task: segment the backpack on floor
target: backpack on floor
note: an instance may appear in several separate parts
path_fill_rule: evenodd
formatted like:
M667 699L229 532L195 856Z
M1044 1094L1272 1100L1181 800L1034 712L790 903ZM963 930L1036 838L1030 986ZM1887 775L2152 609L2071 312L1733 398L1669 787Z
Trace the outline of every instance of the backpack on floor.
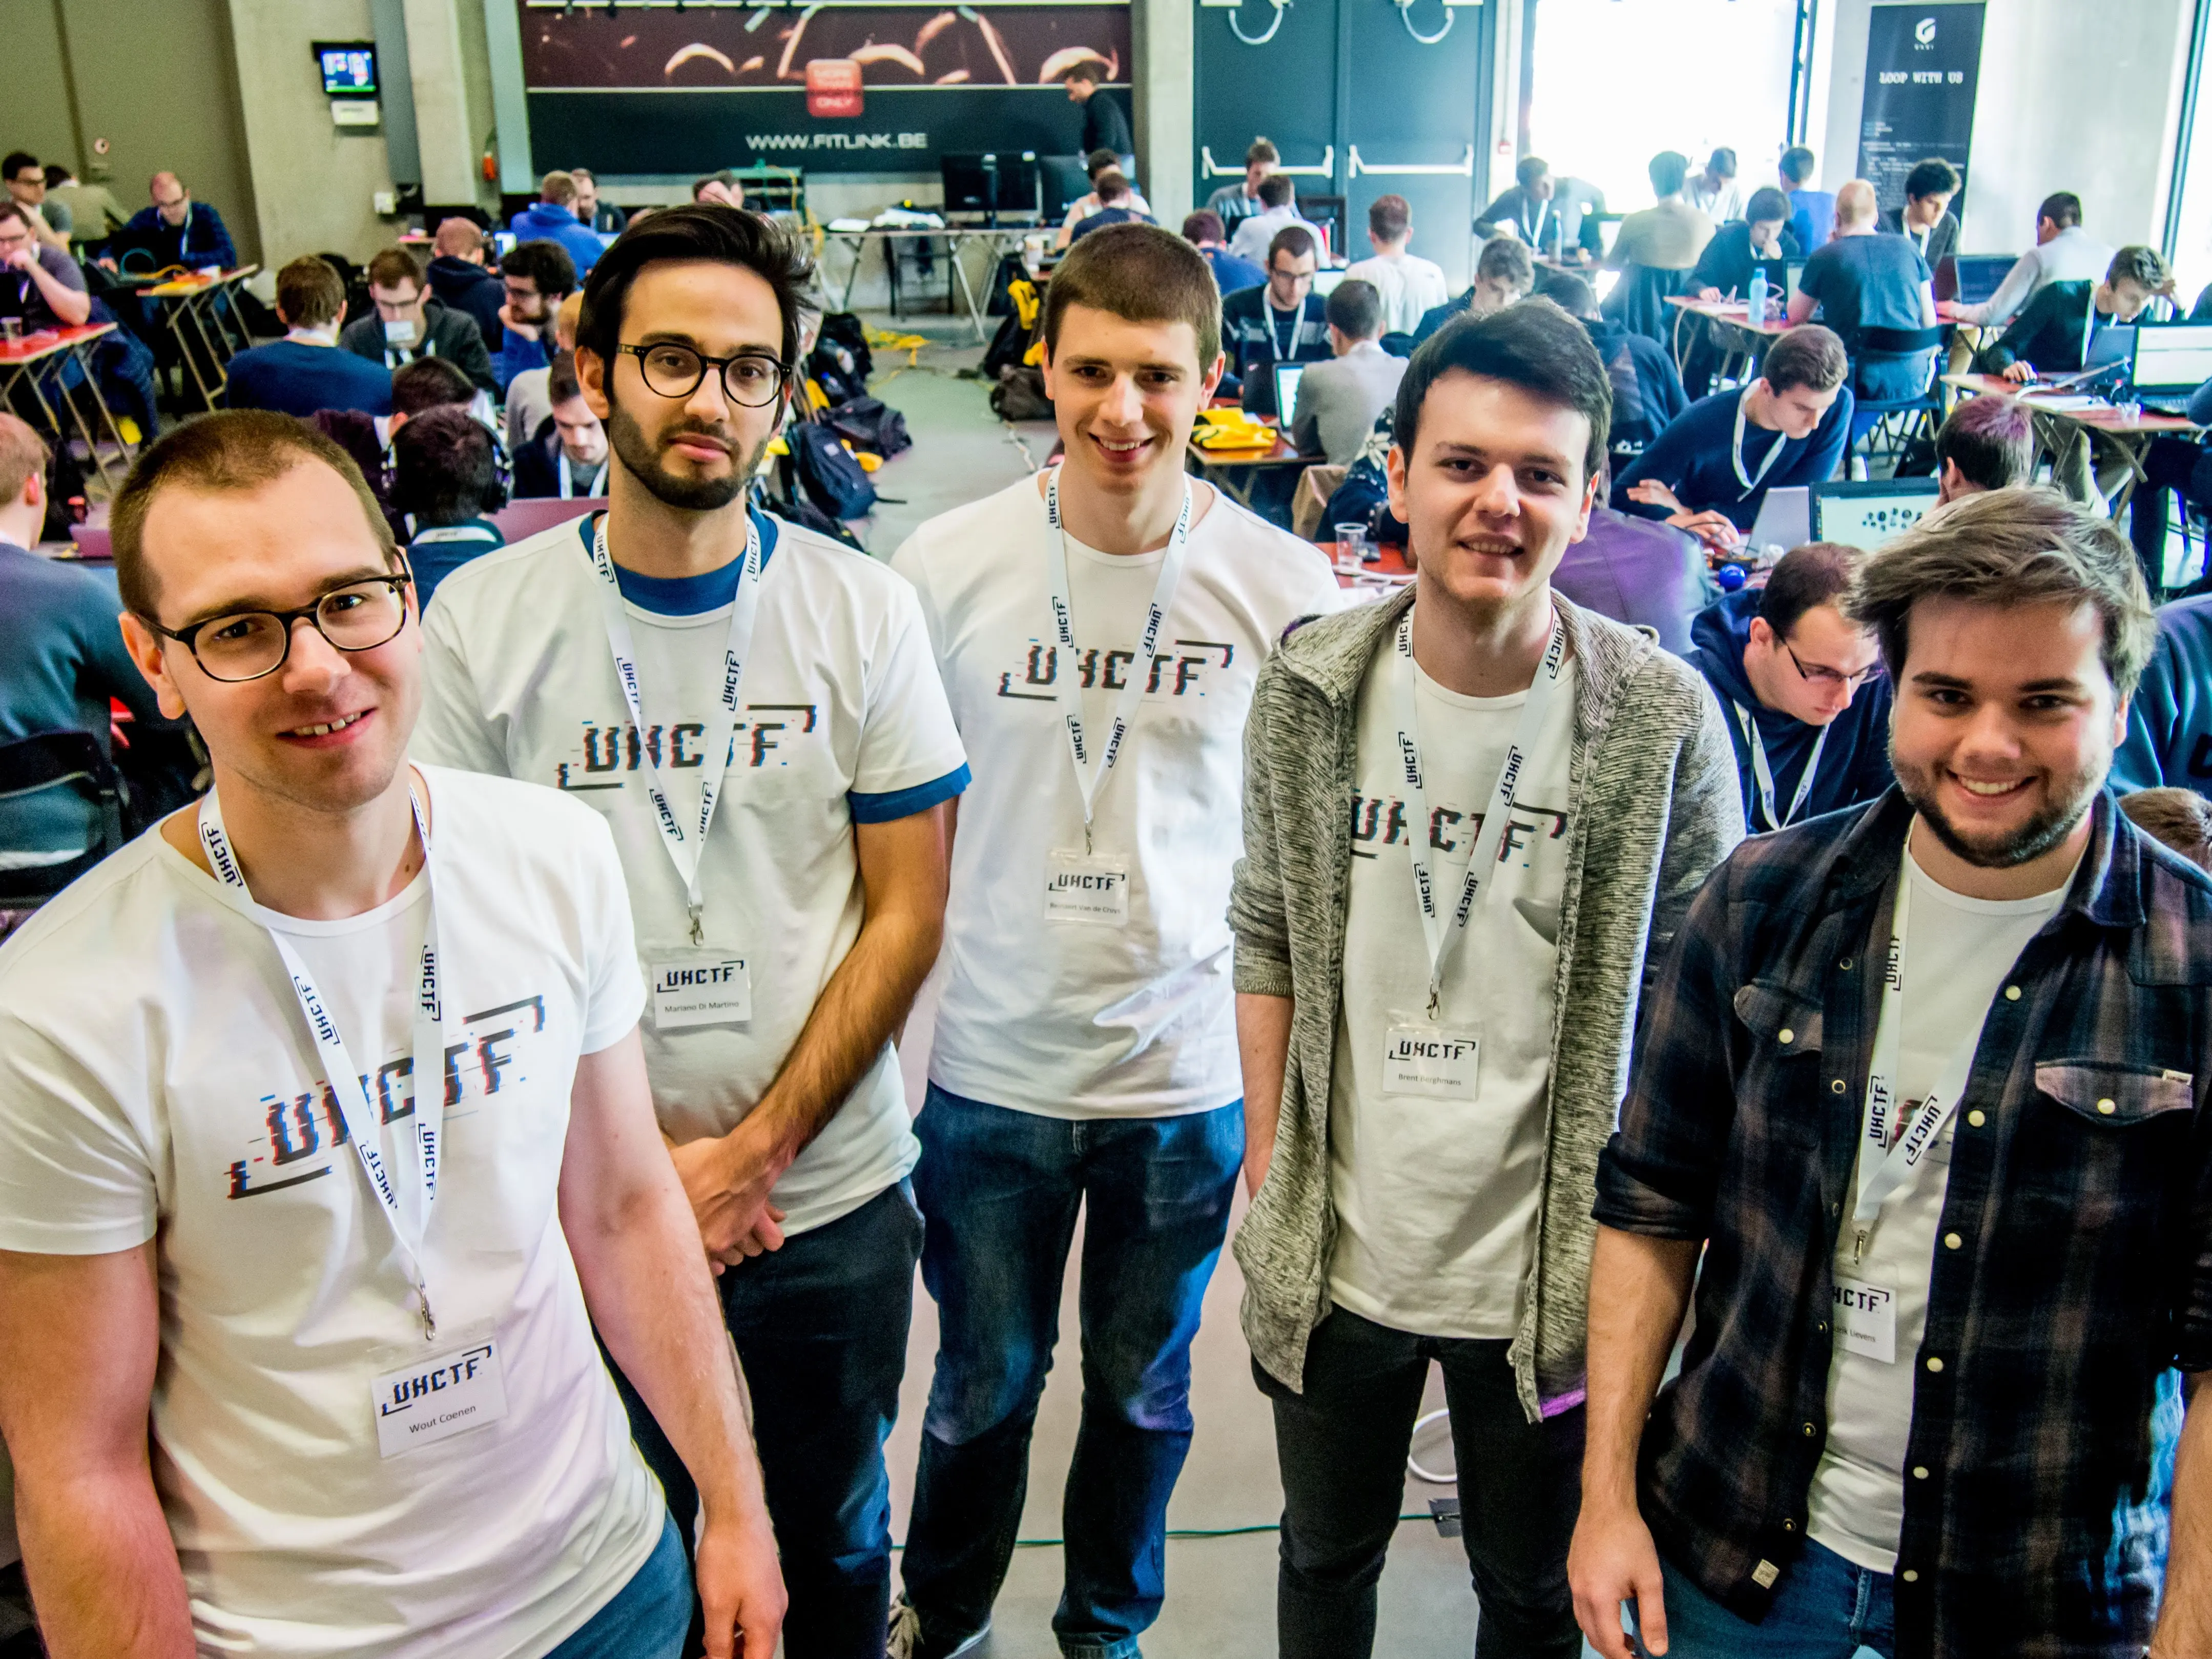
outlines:
M990 407L1004 421L1051 420L1054 415L1054 405L1046 392L1042 369L1024 365L1001 369L998 385L990 394Z
M863 386L872 374L872 356L861 320L854 313L841 312L823 314L817 338L817 350L826 346L842 354L850 362L847 372L855 375Z
M828 411L822 418L854 449L871 451L887 460L913 446L902 414L872 397L856 397Z
M792 452L798 478L807 496L817 508L837 520L847 521L864 517L875 505L877 495L861 464L830 426L820 421L793 422L784 434Z

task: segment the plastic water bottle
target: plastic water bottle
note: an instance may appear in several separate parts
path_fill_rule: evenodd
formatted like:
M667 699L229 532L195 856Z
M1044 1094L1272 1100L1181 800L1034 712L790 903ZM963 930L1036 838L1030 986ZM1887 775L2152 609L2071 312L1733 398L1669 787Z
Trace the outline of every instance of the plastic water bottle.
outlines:
M1755 326L1765 323L1768 287L1766 275L1763 266L1754 266L1749 283L1747 292L1748 320Z

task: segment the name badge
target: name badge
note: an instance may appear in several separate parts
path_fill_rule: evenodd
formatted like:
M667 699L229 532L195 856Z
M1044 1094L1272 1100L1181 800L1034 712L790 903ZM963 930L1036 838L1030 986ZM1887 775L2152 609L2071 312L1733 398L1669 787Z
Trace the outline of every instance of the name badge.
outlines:
M1050 853L1048 859L1046 914L1050 920L1110 926L1126 926L1129 917L1129 872L1126 859L1070 852Z
M721 949L649 945L647 954L651 982L653 1024L661 1031L711 1024L749 1022L752 1013L749 969L745 957Z
M1896 1311L1894 1293L1889 1288L1838 1273L1833 1285L1834 1328L1846 1351L1886 1364L1895 1363Z
M1469 1101L1476 1096L1480 1041L1471 1030L1400 1024L1388 1031L1382 1076L1384 1093Z
M497 1340L489 1339L428 1358L373 1379L373 1397L380 1456L386 1458L404 1455L497 1422L507 1413Z

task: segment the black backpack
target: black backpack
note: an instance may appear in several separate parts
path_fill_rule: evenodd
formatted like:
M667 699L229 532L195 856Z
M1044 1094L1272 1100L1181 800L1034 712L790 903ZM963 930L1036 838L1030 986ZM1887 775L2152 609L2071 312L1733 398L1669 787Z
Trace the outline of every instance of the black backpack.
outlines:
M860 396L834 407L819 417L829 424L834 432L854 448L872 451L887 460L912 446L902 414L874 398Z
M849 373L855 374L863 386L872 374L872 355L866 337L865 326L855 314L840 312L823 315L817 347L829 346L842 352L850 361Z
M1047 393L1042 370L1034 367L1017 366L1000 369L999 383L989 395L990 408L1004 421L1050 420L1054 417L1054 405Z
M793 459L797 477L807 496L818 509L841 522L861 518L873 509L877 497L865 469L829 425L820 420L793 422L784 434Z

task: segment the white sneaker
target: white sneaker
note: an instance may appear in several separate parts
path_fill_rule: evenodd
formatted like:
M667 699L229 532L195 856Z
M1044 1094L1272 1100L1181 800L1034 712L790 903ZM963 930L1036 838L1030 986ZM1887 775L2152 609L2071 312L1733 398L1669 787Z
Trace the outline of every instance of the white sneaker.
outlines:
M887 1659L926 1659L918 1612L901 1597L892 1603L887 1639ZM988 1640L991 1627L988 1621L983 1627L941 1656L930 1656L930 1659L953 1659L978 1651Z

